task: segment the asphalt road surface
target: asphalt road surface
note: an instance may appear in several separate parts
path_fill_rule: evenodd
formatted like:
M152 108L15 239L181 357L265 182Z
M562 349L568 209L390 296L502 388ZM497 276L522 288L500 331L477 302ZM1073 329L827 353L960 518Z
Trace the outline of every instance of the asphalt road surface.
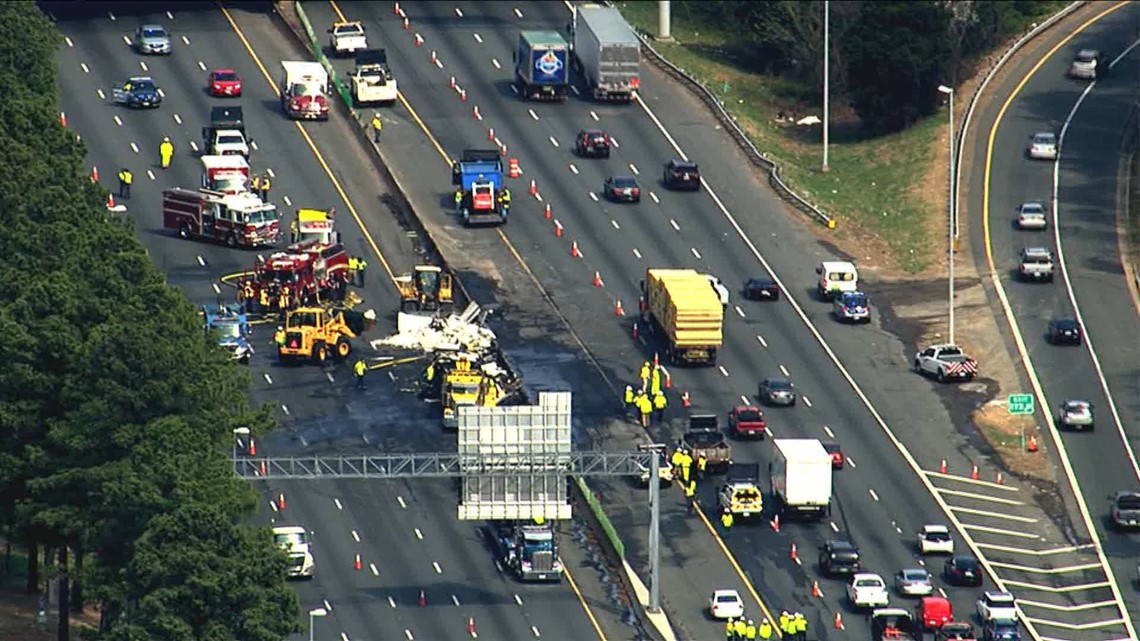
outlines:
M982 118L980 144L984 145L998 109L1008 95L1012 101L996 127L990 173L982 176L981 162L972 173L989 182L988 228L993 260L1045 397L1037 411L1058 415L1058 406L1070 399L1090 401L1095 407L1095 432L1061 432L1065 449L1129 611L1134 615L1140 608L1133 585L1136 575L1137 535L1113 531L1106 497L1118 490L1135 490L1139 474L1134 453L1140 409L1136 366L1140 321L1123 274L1117 225L1118 187L1123 130L1135 100L1138 59L1133 47L1139 14L1135 6L1127 5L1085 28L1055 50L1044 49L1036 73L1010 73L1007 80L994 88L993 108ZM1017 253L1026 246L1045 246L1057 254L1056 278L1053 283L1026 283L1017 278ZM1117 60L1112 75L1086 92L1090 83L1067 78L1068 67L1077 49L1100 49L1109 61ZM1055 346L1048 343L1045 332L1050 319L1074 316L1078 310L1088 339L1083 347ZM1059 163L1027 159L1026 146L1035 131L1058 131L1065 130ZM1015 207L1027 201L1042 201L1050 211L1049 229L1043 232L1018 231L1013 223ZM979 224L974 235L978 257L985 266L987 247ZM1107 620L1120 615L1113 604L1094 610ZM971 211L981 211L982 191L976 188L969 203ZM1086 581L1077 574L1065 580L1075 584ZM1024 588L1019 595L1025 599L1037 598Z
M92 5L47 6L67 40L59 56L64 111L71 129L88 144L90 162L99 168L102 183L111 187L119 167L130 167L136 178L125 216L133 220L151 257L196 305L230 300L233 293L220 279L251 267L256 253L179 240L161 228L161 189L198 186L200 174L194 146L212 104L242 104L249 133L258 145L251 159L254 170L273 172L273 197L287 223L295 207L338 208L338 226L350 251L369 257L372 276L360 295L382 316L376 335L392 331L397 300L384 268L371 251L372 237L396 271L418 262L416 250L378 192L378 176L356 146L322 156L310 151L310 142L338 124L297 125L284 118L272 87L234 29L215 5L189 5L171 14L126 13L138 5L116 5L110 14ZM587 551L578 549L568 531L562 553L571 571L578 570L587 598L568 586L523 586L499 574L478 523L456 521L452 484L435 481L402 483L329 482L282 484L266 489L266 514L277 524L300 524L313 531L318 577L297 587L303 610L329 606L332 615L317 622L318 637L350 640L455 638L466 634L469 617L486 638L526 638L564 634L576 639L607 638L594 631L600 624L612 639L633 637L606 599ZM275 406L282 428L258 444L259 456L372 451L435 451L454 447L454 438L443 435L431 410L400 389L419 373L414 368L390 379L383 370L371 374L368 391L355 391L347 367L280 367L272 354L272 326L257 326L253 340L258 351L250 367L252 399ZM166 97L160 110L133 112L110 104L110 87L131 75L152 75ZM127 46L137 24L163 22L174 35L174 55L141 59ZM233 67L245 79L245 96L232 102L210 99L203 90L206 72L214 67ZM177 150L173 166L165 172L158 167L157 146L163 135L169 135ZM285 494L286 509L269 511L269 501ZM598 621L578 603L591 597ZM260 5L247 17L269 21ZM419 590L424 590L428 606L418 607ZM361 555L362 570L353 570L355 555Z
M754 394L757 380L787 370L806 400L796 409L768 413L775 435L838 438L855 464L836 475L837 506L831 527L786 527L777 535L764 524L731 532L725 539L736 560L772 607L810 611L816 633L829 635L833 612L849 613L841 598L842 584L823 581L824 602L809 597L815 547L829 536L848 535L863 547L868 568L886 575L915 563L911 534L925 522L945 521L925 482L945 501L956 495L955 515L969 526L975 540L1006 548L1018 545L1013 529L1040 543L1065 542L1063 531L1028 500L1010 499L1022 512L1009 519L1005 491L984 482L963 489L954 485L976 462L987 480L997 474L955 428L933 387L907 372L908 350L877 323L869 328L840 327L828 318L828 307L810 297L814 263L832 255L764 189L697 103L648 67L644 72L642 102L626 106L593 104L575 96L563 104L521 103L510 88L510 60L517 28L562 29L569 15L561 4L455 3L402 4L411 21L407 32L385 3L327 5L317 2L304 5L318 32L343 15L366 22L372 42L385 46L407 104L381 111L386 122L382 147L421 216L442 232L438 245L465 254L458 259L508 294L519 285L486 273L517 274L510 262L515 252L529 268L520 277L535 278L596 360L613 396L654 350L629 339L631 309L646 266L694 267L713 273L732 285L763 271L752 246L774 265L820 335L843 362L921 468L928 472L947 458L952 478L915 474L789 304L730 304L721 368L672 372L675 391L689 391L696 407L721 413ZM489 128L520 161L525 177L515 183L511 224L500 231L460 229L446 211L451 194L444 155L456 158L464 148L489 147ZM665 596L673 616L698 637L713 628L698 614L711 586L735 583L705 525L676 509L666 515L665 566L683 570L665 577ZM678 154L673 143L698 160L715 195L666 193L656 181L661 163ZM594 198L606 174L636 172L648 194L640 206L610 205ZM639 532L642 499L613 484L603 494L618 503L618 515L638 566L645 567ZM574 132L585 126L605 128L620 144L609 161L586 161L570 154ZM599 419L583 430L607 446L606 432L627 443L630 431ZM591 408L580 396L578 406L589 418L613 415L613 401L599 398ZM767 462L769 447L739 444L736 459ZM949 590L959 612L972 610L974 591ZM656 430L659 439L678 435L684 419L674 408L666 430ZM559 371L578 381L586 376L569 361ZM966 387L938 391L958 398L982 391ZM804 553L801 566L788 558L792 542ZM1009 571L1005 578L1036 576L1032 568ZM467 94L466 102L449 86L452 75ZM535 180L541 201L525 194L530 179ZM882 315L890 317L890 297L878 298ZM627 318L615 318L615 301L623 300ZM570 242L576 241L584 257L571 257ZM712 504L711 486L701 492L705 505ZM564 236L555 238L553 221L563 224ZM602 288L592 286L595 271L606 282ZM986 556L1005 559L1001 550L991 547ZM544 219L544 204L551 203L553 220ZM421 121L431 133L430 139L417 131ZM424 37L423 47L415 47L413 33ZM432 50L443 68L431 64Z

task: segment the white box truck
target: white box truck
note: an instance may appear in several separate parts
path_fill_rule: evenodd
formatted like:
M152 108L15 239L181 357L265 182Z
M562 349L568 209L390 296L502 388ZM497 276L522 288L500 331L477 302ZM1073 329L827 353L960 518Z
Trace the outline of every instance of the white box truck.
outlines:
M281 81L281 99L283 110L290 119L321 120L329 120L329 98L330 86L328 73L320 63L309 61L282 61L283 74Z
M789 518L808 518L821 519L829 515L832 492L832 458L819 439L794 438L792 439L773 439L775 457L770 466L771 487L776 510Z
M576 7L572 29L573 57L589 85L595 100L631 101L640 86L640 42L636 35L617 9L599 4L584 4Z

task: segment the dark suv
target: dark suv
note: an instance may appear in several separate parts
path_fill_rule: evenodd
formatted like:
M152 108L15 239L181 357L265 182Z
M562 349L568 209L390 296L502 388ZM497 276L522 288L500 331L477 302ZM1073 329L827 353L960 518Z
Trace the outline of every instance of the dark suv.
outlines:
M862 570L859 551L857 547L848 540L829 540L819 548L819 566L821 571L828 576L856 574Z
M673 159L664 165L663 182L667 188L700 190L700 175L698 163L677 159Z
M603 131L595 129L585 129L578 132L575 143L576 152L580 157L589 158L609 158L611 150L611 142L609 136Z
M1058 318L1050 321L1048 327L1048 339L1051 344L1058 345L1066 344L1077 345L1081 345L1082 341L1082 335L1080 326L1076 319L1072 318Z

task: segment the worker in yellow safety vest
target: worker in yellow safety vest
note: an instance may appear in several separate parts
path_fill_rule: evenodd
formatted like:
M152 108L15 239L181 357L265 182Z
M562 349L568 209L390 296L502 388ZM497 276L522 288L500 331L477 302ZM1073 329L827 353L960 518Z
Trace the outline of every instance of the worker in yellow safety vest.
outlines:
M457 212L460 210L462 203L463 197L463 193L462 189L457 188L454 194L455 207Z
M639 377L641 381L641 388L645 390L648 386L650 372L650 366L649 362L644 362L640 370Z
M654 368L651 373L650 393L654 395L661 393L661 387L662 381L660 368Z
M380 137L383 125L382 121L378 112L373 115L373 117L370 124L373 132L373 143L380 143Z
M779 628L784 636L789 636L792 634L792 630L790 626L791 618L787 611L782 611L779 616L778 621Z
M690 480L690 475L693 459L691 455L686 452L682 452L680 463L682 482L687 484Z
M361 257L357 257L356 264L356 278L358 287L364 287L365 283L365 272L367 268L367 261Z
M275 332L274 337L274 341L276 345L280 348L285 346L286 336L285 332L282 326L278 326Z
M750 641L754 641L757 637L757 627L751 619L747 621L745 635L745 639Z
M625 405L627 409L633 404L634 400L634 392L632 386L628 385L625 388L623 399Z
M725 507L721 516L721 521L722 525L726 530L731 528L734 522L734 518L731 512Z
M653 398L653 406L656 413L656 418L659 423L663 421L665 410L667 406L667 400L664 394L660 393L655 394Z
M704 478L707 470L708 458L702 453L700 453L697 458L697 472L699 478Z
M649 427L650 416L653 408L652 402L648 396L644 394L641 394L636 401L640 417L640 424L645 428Z
M270 190L271 190L271 177L267 174L261 178L259 195L263 203L264 202L268 202Z
M255 195L259 195L261 190L261 177L258 175L254 175L251 180L250 186L252 191Z
M168 169L171 163L174 151L173 145L170 141L169 137L164 137L159 147L161 166L163 170Z
M258 299L259 311L262 313L268 313L270 306L270 301L267 288L262 287L259 292Z
M730 617L727 620L725 624L725 635L726 641L734 641L735 635L734 619Z
M742 617L735 622L734 629L738 639L744 639L746 634L747 626L746 620Z
M133 180L133 174L126 168L122 168L118 174L119 186L119 196L123 198L130 198L131 192L131 187Z
M355 363L353 369L356 380L355 389L362 390L366 389L365 380L365 375L367 371L367 367L363 359L358 359Z
M759 638L764 641L771 639L773 632L773 627L767 618L764 618L758 629Z

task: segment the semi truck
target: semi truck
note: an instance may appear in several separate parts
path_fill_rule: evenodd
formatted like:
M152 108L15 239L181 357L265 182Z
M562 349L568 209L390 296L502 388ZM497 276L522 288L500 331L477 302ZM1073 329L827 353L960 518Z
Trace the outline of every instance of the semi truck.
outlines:
M506 224L510 205L500 202L500 197L505 190L500 150L488 150L466 149L459 161L452 162L452 183L462 192L462 196L456 203L456 212L465 226L485 224Z
M557 539L552 525L548 523L536 524L523 524L506 522L495 525L495 538L499 553L499 562L522 582L560 582L563 574L563 566L558 556Z
M687 269L649 269L642 284L641 322L664 342L667 361L675 365L712 365L716 363L718 350L723 345L723 327L724 309L717 294L710 285L706 275Z
M396 102L398 97L397 83L388 65L385 49L370 49L359 52L356 56L355 68L350 77L355 104L363 105L380 103L390 105Z
M249 192L230 194L202 189L196 191L178 188L163 190L162 208L164 228L176 231L180 238L204 238L223 242L230 247L252 247L272 245L277 242L279 233L278 211L273 204L262 202L259 197Z
M640 87L641 44L635 33L616 8L597 4L577 5L572 26L573 57L576 66L589 85L595 100L631 101Z
M330 105L328 97L330 88L328 73L320 63L308 61L286 61L281 62L283 73L281 83L281 101L284 112L290 119L321 120L328 120Z
M821 519L829 515L832 492L832 458L819 439L801 438L773 439L775 458L770 464L770 480L776 510L790 518Z
M564 38L556 31L521 31L519 37L517 49L513 55L515 68L515 81L519 94L526 100L565 100L570 86L569 55L570 47Z

